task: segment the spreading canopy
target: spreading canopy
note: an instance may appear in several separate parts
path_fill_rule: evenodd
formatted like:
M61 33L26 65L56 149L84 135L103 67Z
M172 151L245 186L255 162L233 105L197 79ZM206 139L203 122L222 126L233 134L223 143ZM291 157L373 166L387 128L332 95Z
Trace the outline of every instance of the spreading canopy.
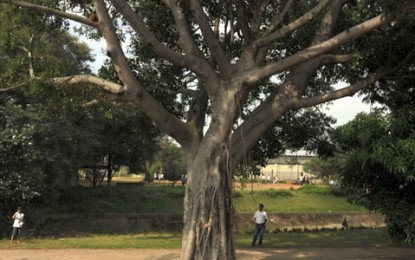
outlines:
M407 60L413 56L413 51L395 58L400 46L390 46L388 56L396 59L385 59L382 64L373 64L371 68L361 67L369 63L366 58L372 53L377 53L376 47L370 47L370 53L364 53L361 42L379 44L380 37L402 34L411 24L405 15L413 10L414 1L407 1L397 4L393 0L380 3L337 1L330 0L318 1L272 1L222 1L218 3L185 2L165 0L160 3L141 1L127 2L122 0L94 1L90 4L79 1L71 1L69 5L62 3L61 10L19 1L2 0L1 2L26 8L79 22L92 28L106 40L108 52L121 81L121 85L98 79L94 76L80 76L62 80L54 79L56 84L86 82L102 86L115 93L123 93L128 100L133 102L161 128L186 148L202 141L205 113L211 110L214 123L223 120L221 96L231 96L239 108L229 112L224 124L227 134L237 122L238 128L233 131L232 145L236 162L256 143L261 135L282 115L290 110L308 107L350 95L369 86L380 78L397 70ZM147 86L140 69L146 66L139 58L165 66L170 65L181 69L175 72L181 79L182 90L175 84L170 84L177 97L190 101L186 123L153 98L154 94ZM147 57L136 57L130 59L119 39L126 39L125 32L129 32L133 50L143 45L154 54ZM339 79L347 80L347 73L354 76L350 85L334 92L329 86ZM86 12L97 14L97 20L87 19ZM257 102L253 103L250 95L257 96ZM64 11L77 9L78 13ZM79 15L80 10L85 16Z

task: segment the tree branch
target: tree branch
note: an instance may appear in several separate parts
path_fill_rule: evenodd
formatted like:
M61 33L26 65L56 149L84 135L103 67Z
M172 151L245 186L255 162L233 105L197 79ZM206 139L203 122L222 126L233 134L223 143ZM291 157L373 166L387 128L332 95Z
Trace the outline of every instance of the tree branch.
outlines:
M104 0L94 0L94 4L99 18L99 26L104 37L107 43L108 48L111 53L111 57L117 73L124 84L124 90L128 99L133 103L160 127L164 131L167 133L182 145L184 146L188 145L189 140L193 137L191 132L182 121L170 113L150 94L141 86L132 71L124 54L114 28L107 9Z
M355 83L347 87L333 91L332 92L320 95L305 99L297 99L292 101L292 109L296 109L308 107L315 105L324 103L342 98L348 96L353 96L357 92L367 87L386 75L390 73L391 69L386 66L379 69L374 73L363 79L358 81Z
M84 84L90 84L101 87L102 88L112 93L116 94L120 94L124 92L124 88L122 85L91 75L74 75L76 76L61 77L53 78L47 81L55 85L74 85L83 83Z
M94 0L94 4L98 17L98 25L107 44L107 51L118 74L124 85L126 93L130 94L134 96L140 95L143 89L133 74L130 66L118 39L115 28L110 17L107 9L103 0Z
M243 1L241 0L236 0L235 2L237 18L239 22L239 26L242 32L242 34L246 42L245 44L248 45L252 42L252 39L251 30L249 26L248 22L246 18L246 14L245 5Z
M291 92L292 96L297 98L301 96L304 90L308 84L310 80L315 74L318 69L326 62L335 62L343 59L347 61L351 57L345 56L325 55L321 55L295 66L292 68L289 75L287 79L291 82L292 87L287 91ZM334 0L329 6L326 11L314 36L310 45L314 45L319 44L324 41L330 39L333 33L333 29L337 23L340 11L342 7L345 0Z
M232 135L232 161L239 161L245 152L252 148L259 136L271 126L275 119L287 111L293 109L305 108L344 97L352 95L360 90L366 88L381 78L398 70L410 62L415 56L415 48L399 64L392 68L388 64L379 69L373 74L345 88L321 95L306 99L296 98L296 84L290 80L285 81L283 85L278 89L281 91L270 96L258 107L251 113L249 120L243 122ZM312 63L323 64L337 62L347 62L353 59L353 55L325 55L308 61ZM297 77L293 74L290 74L290 77Z
M351 61L357 56L352 54L338 55L334 55L328 54L326 55L322 55L320 64L331 64L342 63L346 63Z
M255 68L246 72L244 76L241 80L248 85L255 83L259 80L267 78L273 75L290 68L298 64L305 62L325 53L326 53L376 29L386 25L393 21L398 14L401 15L410 11L415 7L415 3L411 3L399 8L394 12L390 14L382 14L359 24L346 30L327 40L313 46L306 48L301 51L282 60L260 68Z
M285 16L291 8L293 3L294 3L294 0L288 0L288 1L283 7L280 13L274 17L270 25L266 31L265 31L263 36L267 36L274 32L279 27L283 20Z
M85 84L91 84L102 88L112 93L116 94L120 94L124 92L123 86L101 78L91 75L73 75L75 76L60 77L52 78L45 81L48 83L58 86L68 85ZM31 85L31 81L28 81L8 88L4 88L0 89L0 92L6 92L14 90L21 88L28 87Z
M230 75L231 71L231 66L227 59L224 51L221 47L219 42L216 36L210 27L209 22L202 8L199 0L190 0L190 4L195 16L196 20L200 27L201 31L208 46L216 62L225 76Z
M131 26L140 36L143 41L159 56L178 66L184 66L188 68L198 75L202 77L210 77L214 71L205 60L197 56L189 55L183 55L179 53L175 52L168 48L163 45L146 26L143 21L134 11L124 0L111 0L114 6L124 17L128 21Z
M333 0L333 1L328 7L325 14L315 35L311 43L311 45L319 44L320 43L328 39L333 36L333 31L338 22L338 19L342 8L344 4L347 0Z
M124 0L111 0L114 6L124 17L130 24L135 31L139 34L141 38L155 53L161 57L165 58L169 61L176 65L181 65L183 56L181 54L177 53L166 47L157 39L151 31L147 28L142 19Z
M273 26L269 27L265 33L263 37L261 37L253 43L254 49L256 49L270 44L283 38L295 30L299 28L310 21L316 17L327 8L327 6L334 0L322 0L319 4L303 15L291 23L283 27L274 33L269 33L276 28Z
M97 24L95 22L91 21L87 18L80 16L74 14L68 13L58 10L43 6L25 2L21 1L11 0L0 0L0 4L2 3L12 5L29 9L37 12L44 13L64 18L72 20L92 27L97 28Z
M189 26L183 11L181 7L177 5L175 1L171 0L162 0L165 4L171 11L174 17L176 24L176 28L179 33L179 44L186 54L200 56L198 57L203 57L203 55L200 51L190 31Z
M255 37L259 33L263 17L264 11L266 10L267 0L257 0L255 3L255 7L253 11L252 25L251 27L252 33L254 36Z

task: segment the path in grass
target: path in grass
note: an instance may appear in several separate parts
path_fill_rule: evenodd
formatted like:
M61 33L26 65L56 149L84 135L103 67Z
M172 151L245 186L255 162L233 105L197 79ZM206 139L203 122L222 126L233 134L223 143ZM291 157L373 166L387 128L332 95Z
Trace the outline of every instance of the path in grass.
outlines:
M0 249L0 260L14 260L18 259L33 260L54 260L58 259L71 260L82 260L86 259L91 260L174 260L179 259L180 253L180 249L52 249L35 249L37 250L20 249L16 246L12 246L7 249ZM415 248L387 247L379 248L373 247L367 248L363 247L361 248L324 248L282 249L257 248L237 250L237 259L243 260L304 259L394 259L415 259Z

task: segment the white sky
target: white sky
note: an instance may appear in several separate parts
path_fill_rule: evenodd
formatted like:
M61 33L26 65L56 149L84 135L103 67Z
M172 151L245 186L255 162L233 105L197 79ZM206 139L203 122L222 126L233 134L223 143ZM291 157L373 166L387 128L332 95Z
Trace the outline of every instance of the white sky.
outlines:
M363 97L359 97L356 93L353 97L347 97L336 100L332 102L333 104L328 105L327 113L337 119L337 123L333 126L339 126L344 124L348 122L353 119L358 113L363 112L370 113L370 105L362 102Z

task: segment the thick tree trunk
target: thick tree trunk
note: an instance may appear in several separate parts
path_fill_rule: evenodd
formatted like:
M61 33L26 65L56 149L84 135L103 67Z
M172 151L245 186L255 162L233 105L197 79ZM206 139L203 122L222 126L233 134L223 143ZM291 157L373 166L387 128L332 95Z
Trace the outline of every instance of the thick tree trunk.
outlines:
M108 154L107 165L106 164L107 170L107 186L110 187L111 185L112 178L113 176L112 177L113 172L112 171L113 167L112 162L113 164L112 159L112 155L110 154Z
M232 222L233 207L232 206L232 174L229 170L227 161L228 155L227 149L220 149L210 153L205 152L204 160L199 162L195 162L188 181L185 200L184 224L181 260L207 259L212 260L231 260L235 259L235 251L233 245Z

